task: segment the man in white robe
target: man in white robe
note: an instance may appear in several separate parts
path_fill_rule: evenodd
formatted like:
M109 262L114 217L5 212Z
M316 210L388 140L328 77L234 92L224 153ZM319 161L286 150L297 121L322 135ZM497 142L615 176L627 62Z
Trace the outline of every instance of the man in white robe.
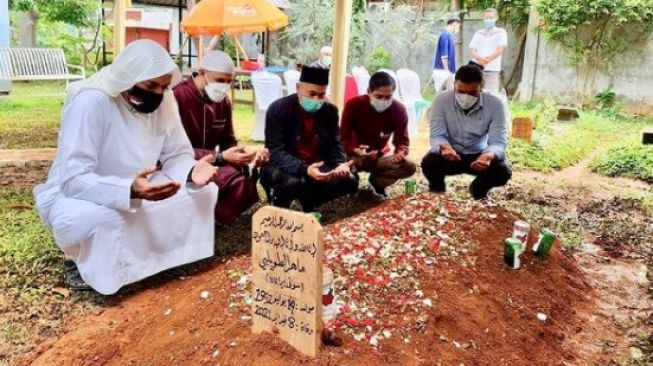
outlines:
M180 81L180 73L167 52L153 41L139 40L130 44L114 61L91 78L80 83L79 88L69 99L64 107L56 157L46 183L35 187L36 205L44 224L53 231L55 240L68 260L73 260L83 280L95 290L106 295L115 293L123 286L140 280L164 270L214 255L214 226L213 213L217 197L217 186L208 183L218 174L210 156L196 162L191 145L180 122L177 105L170 88Z

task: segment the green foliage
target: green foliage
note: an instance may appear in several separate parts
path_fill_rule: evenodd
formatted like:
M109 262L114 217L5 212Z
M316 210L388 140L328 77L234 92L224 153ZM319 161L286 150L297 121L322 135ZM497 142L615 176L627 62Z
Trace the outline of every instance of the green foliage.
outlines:
M369 61L366 65L367 70L372 74L380 69L393 69L393 61L391 55L381 46L373 50L369 57Z
M36 210L24 208L34 204L30 188L21 189L0 189L0 282L4 288L11 288L18 295L26 291L34 290L51 285L52 278L57 277L60 273L60 253L54 243L50 234L41 223Z
M331 0L296 0L288 11L289 25L282 32L280 39L289 41L292 45L291 49L281 56L281 60L276 60L277 63L290 64L302 63L306 64L317 60L319 53L319 49L323 46L332 44L332 39L334 22L335 2ZM351 29L349 55L350 60L360 58L364 49L366 35L360 12L353 14L353 25ZM354 3L360 8L359 0Z
M500 22L509 25L514 28L521 28L527 26L529 20L529 16L531 4L530 0L465 0L464 4L467 9L475 9L481 11L488 8L494 8L498 10Z
M33 11L39 16L51 21L61 22L78 27L88 27L93 25L93 16L99 8L99 2L95 0L10 0L9 5L11 10L24 11Z
M613 107L615 104L616 98L616 94L610 87L600 92L595 95L596 104L599 109L607 109Z
M430 76L431 65L417 64L417 60L421 59L420 55L426 52L432 57L433 47L437 44L438 31L442 25L447 13L444 8L428 13L420 12L417 7L405 5L395 6L389 13L368 13L367 19L368 37L367 46L368 56L359 60L358 64L370 64L369 56L373 50L382 47L391 55L394 63L392 69L406 67L419 73L426 68Z
M390 68L407 67L417 70L425 65L415 65L415 60L419 59L416 53L425 52L431 53L436 40L437 32L432 31L441 27L441 21L446 12L442 10L425 14L414 6L402 5L397 6L389 13L366 13L365 0L354 0L348 58L348 65L373 65L379 61L372 59L372 51L382 47L391 57L392 64L382 63ZM288 12L290 25L283 30L280 40L287 41L290 47L280 59L272 62L283 64L308 63L316 60L321 46L332 44L334 8L336 3L331 0L297 0Z
M557 130L551 129L548 131L541 132L537 130L534 141L530 144L521 140L515 139L510 139L507 153L516 170L529 169L546 172L550 172L556 170L560 170L573 165L581 161L595 145L595 140L589 138L584 134L579 134L569 130Z
M533 143L529 144L517 139L510 139L507 150L507 154L516 169L530 169L547 172L564 169L577 163L586 157L588 153L602 144L607 144L615 142L615 136L635 136L642 127L642 121L631 120L602 111L586 111L582 113L580 119L574 123L561 123L556 121L557 111L552 101L545 101L538 104L533 103L512 105L512 116L533 116L538 123L534 133Z
M633 139L610 149L606 152L595 159L591 165L592 170L598 173L610 176L622 176L636 179L640 179L653 184L653 146L647 145L643 145L640 140Z

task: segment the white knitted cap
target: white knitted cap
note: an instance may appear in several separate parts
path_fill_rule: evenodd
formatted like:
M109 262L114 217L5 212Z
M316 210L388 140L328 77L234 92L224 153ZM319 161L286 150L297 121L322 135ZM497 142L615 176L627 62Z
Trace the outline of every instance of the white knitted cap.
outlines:
M222 51L217 50L213 50L206 53L200 63L200 67L208 71L218 72L230 74L234 74L234 65L233 61L230 56L226 53Z

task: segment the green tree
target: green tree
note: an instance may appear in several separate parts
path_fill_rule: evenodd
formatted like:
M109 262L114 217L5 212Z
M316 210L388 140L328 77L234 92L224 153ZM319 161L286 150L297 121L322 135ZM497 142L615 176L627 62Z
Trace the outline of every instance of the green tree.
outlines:
M30 12L35 12L38 16L51 21L61 22L78 27L88 27L93 25L93 16L99 7L98 1L94 0L9 0L10 9L19 11Z
M325 45L331 45L333 32L335 5L334 0L294 0L292 8L288 9L289 26L285 28L279 39L293 45L288 52L280 58L283 63L307 63L315 60L318 56L319 49ZM361 58L364 52L366 37L364 16L366 7L365 0L354 0L350 38L349 61Z
M22 13L20 24L21 46L30 47L41 45L52 47L63 48L70 62L81 62L85 67L96 63L98 56L99 42L101 34L101 21L98 16L100 3L98 0L10 0L9 5L11 10Z

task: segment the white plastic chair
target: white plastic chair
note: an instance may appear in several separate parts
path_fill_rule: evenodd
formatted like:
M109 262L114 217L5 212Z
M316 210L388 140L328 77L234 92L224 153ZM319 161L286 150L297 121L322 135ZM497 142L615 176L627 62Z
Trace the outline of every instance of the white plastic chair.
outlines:
M377 71L388 73L394 79L397 86L393 95L393 98L403 102L401 98L401 95L399 91L399 84L397 75L393 70L387 69L380 69Z
M296 94L296 85L298 82L300 78L301 74L299 71L295 70L286 70L283 75L285 83L286 89L286 95Z
M252 139L255 141L265 141L265 118L268 107L275 101L283 97L283 89L281 77L275 74L265 71L253 72L251 78L256 100L256 110L255 121L252 133Z
M370 75L368 71L363 67L352 67L352 75L356 81L358 90L358 95L363 95L367 94L368 86L369 88Z
M418 130L419 124L424 114L430 103L423 98L421 90L421 82L418 74L411 70L403 68L397 71L397 76L401 98L407 110L409 119L408 128L409 135L412 136L416 134Z
M449 70L446 70L434 69L431 76L431 80L433 81L436 92L440 91L449 78L449 77L453 75Z

